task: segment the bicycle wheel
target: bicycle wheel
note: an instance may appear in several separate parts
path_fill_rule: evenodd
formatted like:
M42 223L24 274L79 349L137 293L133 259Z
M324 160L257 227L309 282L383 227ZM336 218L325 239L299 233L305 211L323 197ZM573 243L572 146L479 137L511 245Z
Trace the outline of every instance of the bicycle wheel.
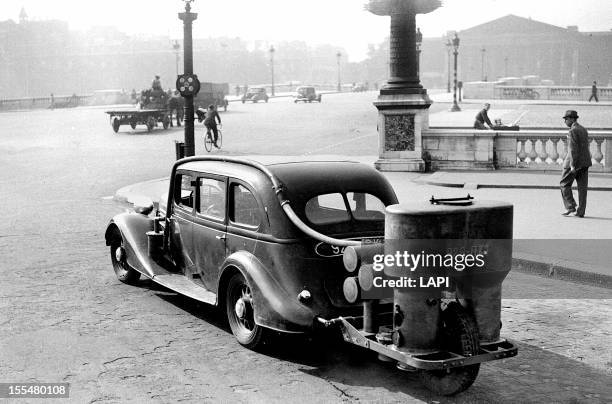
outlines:
M211 152L213 145L212 134L210 130L209 129L206 133L205 138L205 148L207 152Z
M219 128L218 130L217 145L215 146L219 149L221 149L222 145L222 132Z

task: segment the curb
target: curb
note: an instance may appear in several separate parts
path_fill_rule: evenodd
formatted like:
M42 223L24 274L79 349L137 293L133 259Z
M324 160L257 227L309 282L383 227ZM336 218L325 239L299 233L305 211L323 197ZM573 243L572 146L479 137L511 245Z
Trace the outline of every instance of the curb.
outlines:
M428 185L446 187L458 188L481 189L487 188L494 189L543 189L558 190L559 186L546 185L500 184L480 184L476 183L446 182L414 179L413 182L423 185ZM612 191L612 187L603 186L595 187L589 186L588 191ZM573 186L572 189L577 190L577 186Z
M612 276L595 272L585 271L579 268L589 267L595 271L604 272L607 270L587 264L561 260L525 253L514 253L512 260L512 270L544 277L594 286L603 288L612 289Z
M113 196L113 200L118 202L125 203L133 203L133 196L139 196L135 193L133 191L139 188L148 184L158 182L163 180L167 180L168 177L162 177L160 178L154 179L136 183L134 184L123 187L116 191Z

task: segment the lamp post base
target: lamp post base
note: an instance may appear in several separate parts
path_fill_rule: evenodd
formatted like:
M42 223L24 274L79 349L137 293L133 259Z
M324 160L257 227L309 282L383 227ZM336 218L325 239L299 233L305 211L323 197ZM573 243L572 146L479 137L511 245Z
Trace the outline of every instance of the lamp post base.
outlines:
M375 163L375 167L381 171L412 171L421 172L425 171L425 163L422 157L422 131L429 128L428 110L432 102L424 89L417 89L421 91L398 93L381 92L377 100L374 104L378 110L379 158Z
M450 112L457 112L461 111L461 109L457 103L455 102L450 109Z

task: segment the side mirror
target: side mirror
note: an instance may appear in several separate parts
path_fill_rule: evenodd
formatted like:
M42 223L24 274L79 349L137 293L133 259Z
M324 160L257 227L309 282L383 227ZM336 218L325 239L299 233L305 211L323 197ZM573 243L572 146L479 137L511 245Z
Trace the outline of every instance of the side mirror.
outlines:
M130 202L134 203L133 204L135 212L147 216L153 211L154 207L154 203L149 197L139 196Z

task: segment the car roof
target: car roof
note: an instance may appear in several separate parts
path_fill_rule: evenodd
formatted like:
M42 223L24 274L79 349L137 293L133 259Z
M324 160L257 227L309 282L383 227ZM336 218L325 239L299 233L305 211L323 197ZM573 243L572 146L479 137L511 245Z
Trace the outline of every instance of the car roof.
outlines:
M376 170L371 166L352 161L330 160L308 161L294 157L276 156L258 158L258 162L262 164L277 177L284 186L290 199L304 200L316 195L334 192L366 191L378 195L385 203L396 203L396 197L387 180ZM195 161L180 165L177 169L227 176L241 179L254 185L262 183L262 179L267 179L266 175L254 167L234 162L206 161Z

